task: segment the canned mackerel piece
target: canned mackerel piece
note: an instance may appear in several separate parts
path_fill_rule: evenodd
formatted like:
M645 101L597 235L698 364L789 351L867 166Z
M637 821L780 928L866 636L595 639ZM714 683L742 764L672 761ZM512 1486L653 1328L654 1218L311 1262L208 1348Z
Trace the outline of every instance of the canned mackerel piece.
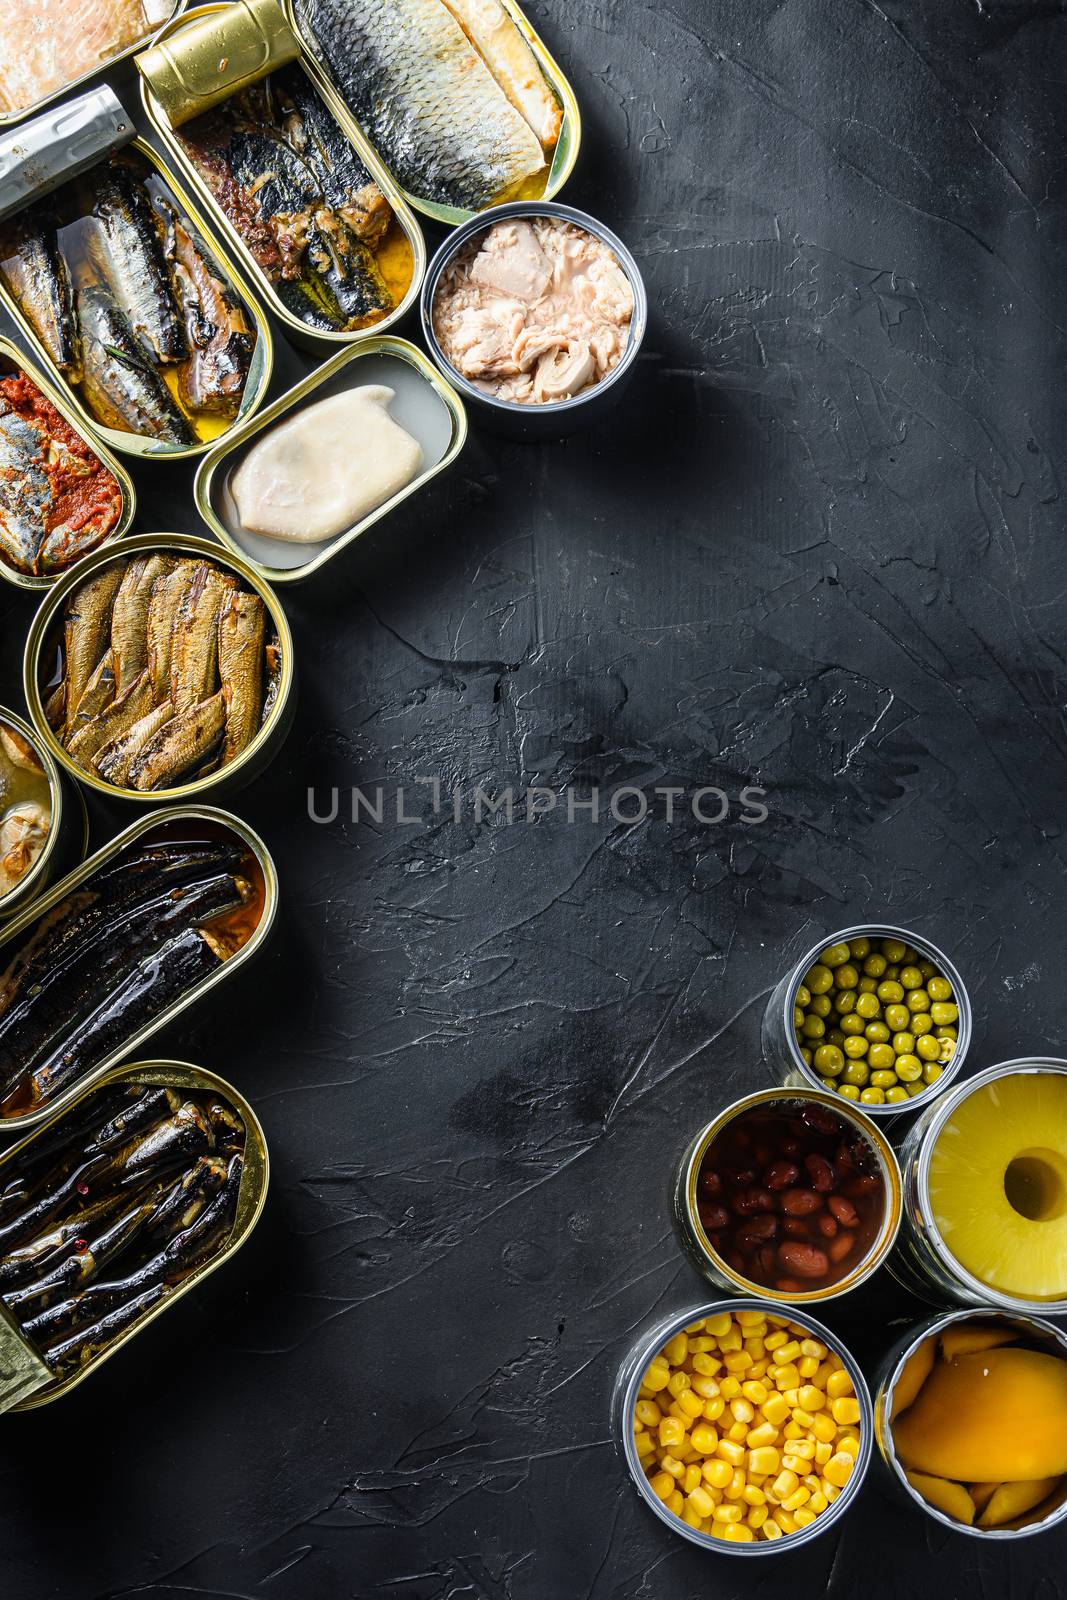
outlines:
M572 173L581 143L581 116L576 96L560 66L515 0L500 0L508 26L500 24L495 9L464 0L448 8L454 15L408 3L383 8L362 32L352 30L350 0L282 0L285 16L306 46L321 84L333 84L413 208L434 221L452 228L505 201L554 199ZM484 188L473 207L439 193L463 170L467 184L482 188L481 161L497 171L501 150L494 146L494 133L512 143L526 139L535 158L529 176ZM500 118L514 118L510 134L498 128ZM393 28L404 45L384 35ZM476 112L472 96L481 90L482 98ZM437 26L436 38L428 34L427 23Z
M245 281L156 151L140 137L118 99L105 85L34 120L0 141L0 301L54 383L68 396L83 428L117 452L150 461L192 458L260 406L269 383L274 351L268 323Z
M118 492L118 503L111 528L88 547L92 550L116 543L129 531L136 510L135 488L127 471L100 441L92 436L66 388L57 386L9 340L0 336L0 379L25 379L79 437L111 477ZM15 587L30 591L46 590L79 558L75 548L79 535L72 532L70 554L57 551L58 559L47 561L47 570L39 570L40 560L18 559L18 550L0 545L0 577ZM41 539L38 545L38 557L54 530L77 522L77 507L68 508L56 500L54 489L52 500L42 508L31 502L22 520L40 524ZM20 475L32 473L41 452L49 448L48 438L42 431L37 455L6 462L7 482L17 488Z
M933 1104L909 1130L900 1151L904 1190L904 1224L889 1268L898 1281L928 1301L950 1300L967 1305L1052 1315L1067 1315L1067 1062L1053 1058L1023 1058L993 1066L960 1085Z
M806 1311L765 1300L735 1298L699 1305L667 1316L641 1334L624 1359L614 1387L611 1410L612 1432L617 1448L640 1498L670 1530L701 1549L749 1558L796 1550L837 1524L854 1502L871 1463L874 1427L870 1395L856 1360L839 1339ZM778 1319L785 1327L794 1326L834 1355L847 1373L857 1415L858 1444L852 1466L840 1487L832 1486L817 1514L774 1539L761 1534L759 1527L743 1542L715 1535L685 1519L686 1505L678 1515L655 1490L638 1451L637 1432L643 1425L636 1412L647 1371L655 1359L682 1333L702 1336L696 1325L711 1326L715 1319L735 1320L738 1316L750 1318L750 1326L764 1319ZM786 1500L799 1488L798 1503L804 1506L816 1491L805 1492L798 1473L780 1463L789 1450L774 1424L765 1431L777 1439L771 1446L749 1447L731 1442L729 1455L712 1453L734 1470L752 1471L766 1465L766 1475L758 1474L761 1483L778 1485L777 1471L789 1474L781 1489ZM776 1509L761 1489L766 1514ZM768 1460L752 1459L755 1448L762 1449ZM740 1521L753 1504L744 1500ZM750 1427L762 1426L754 1415ZM722 1500L721 1491L707 1497ZM747 1402L747 1411L753 1411L755 1402ZM712 1364L723 1374L721 1361ZM714 1481L702 1473L704 1483Z
M337 353L206 456L197 471L194 495L200 516L225 546L246 560L262 577L276 584L299 582L312 576L363 533L454 463L467 438L467 418L461 399L416 346L395 336L374 336ZM420 447L421 464L410 481L343 531L316 543L294 542L266 536L244 527L232 487L233 479L253 446L306 407L364 385L383 386L393 392L388 413ZM275 472L272 480L277 494L281 472Z
M995 1492L995 1481L964 1483L915 1474L910 1482L894 1442L893 1422L914 1400L912 1376L919 1361L918 1376L923 1382L934 1364L929 1347L939 1348L941 1337L959 1335L971 1325L990 1332L984 1344L995 1347L1015 1338L1026 1348L1067 1360L1067 1335L1052 1322L982 1306L981 1311L963 1310L937 1316L911 1328L894 1346L878 1370L874 1386L873 1413L877 1447L872 1481L897 1503L917 1508L947 1529L985 1540L1007 1541L1028 1537L1061 1525L1067 1517L1067 1475L1056 1481L1017 1480L1003 1484L1004 1489L1017 1492L1031 1503L999 1525L980 1525ZM1010 1433L1011 1418L987 1412L987 1401L976 1395L973 1412L990 1414L993 1425ZM922 1489L941 1498L941 1506L924 1496ZM978 1497L972 1505L965 1504L969 1490ZM957 1514L953 1516L947 1508L958 1500ZM960 1408L955 1415L970 1415L970 1408Z
M17 915L45 891L49 883L69 871L84 858L88 845L88 818L81 792L65 778L31 726L14 713L0 706L0 925Z
M347 344L386 332L417 300L427 261L422 230L399 188L273 0L238 0L232 4L202 5L175 19L137 59L145 113L204 209L271 309L299 345L313 349L320 343ZM258 178L249 169L250 156L272 147L275 155ZM324 152L322 164L308 158L308 150Z
M842 1045L843 1064L835 1064L837 1091L852 1084L853 1093L841 1097L859 1100L866 1115L878 1118L918 1110L943 1093L961 1070L971 1039L972 1015L968 994L954 965L931 941L910 931L889 925L857 925L826 936L813 946L781 980L769 998L761 1029L762 1051L774 1077L787 1086L825 1087L827 1075L805 1061L795 1019L799 996L808 975L826 951L866 940L870 955L880 956L876 947L883 939L913 950L949 984L958 1019L949 1031L957 1033L950 1057L925 1060L920 1040L912 1034L912 1023L936 1041L935 1016L909 1008L908 997L926 990L908 990L894 980L893 996L900 987L903 999L880 1001L877 992L878 980L861 971L868 954L849 963L858 974L859 983L876 984L874 993L853 996L852 1009L857 1012L856 1038L877 1032L877 1044L897 1060L896 1044L902 1035L910 1035L919 1054L906 1051L908 1080L897 1085L905 1097L879 1101L866 1090L874 1065L858 1083L870 1058L870 1044L854 1059L846 1040ZM877 1003L870 1020L860 1027L860 999ZM823 1036L803 1043L814 1057L814 1049L825 1041ZM831 995L813 996L814 1000L830 998L837 992L829 973Z
M0 1187L32 1171L38 1221L7 1208L0 1236L0 1410L32 1410L68 1394L191 1289L228 1261L246 1240L262 1214L269 1182L269 1159L262 1128L246 1098L214 1073L182 1061L146 1061L112 1069L0 1158ZM39 1201L55 1168L55 1199L43 1212ZM68 1159L81 1151L72 1174Z
M0 1136L20 1135L56 1114L210 990L252 959L267 938L277 909L278 887L275 865L263 841L237 816L210 807L182 806L141 818L88 858L0 932Z
M37 612L29 632L24 659L24 688L34 728L52 756L77 781L108 796L154 805L231 793L261 774L279 751L295 716L295 673L292 636L279 600L247 561L202 538L176 534L143 534L88 557L54 586ZM66 620L75 595L79 602L78 635L68 634ZM188 613L180 641L177 618ZM255 659L244 654L245 644L257 653Z
M730 1104L694 1137L680 1163L673 1188L673 1213L686 1252L697 1270L713 1284L730 1292L770 1297L793 1306L838 1298L867 1280L887 1258L900 1227L902 1190L896 1156L881 1130L857 1108L824 1090L761 1090Z

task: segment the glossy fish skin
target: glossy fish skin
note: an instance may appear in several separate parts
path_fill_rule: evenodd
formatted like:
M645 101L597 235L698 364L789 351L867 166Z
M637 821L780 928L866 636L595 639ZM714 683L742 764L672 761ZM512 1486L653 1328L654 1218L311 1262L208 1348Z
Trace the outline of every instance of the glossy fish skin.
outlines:
M86 1364L94 1355L135 1323L163 1298L167 1291L166 1285L156 1285L102 1318L95 1324L68 1339L45 1348L43 1353L48 1365L57 1373L63 1373L74 1366Z
M155 698L161 700L170 696L170 679L173 639L182 597L198 564L189 558L177 561L171 572L157 580L151 595L146 625L148 662Z
M146 668L135 681L103 711L88 721L72 736L67 744L69 755L84 769L89 770L93 758L103 745L126 732L152 709L152 690L148 672Z
M165 555L147 554L133 558L127 565L114 599L110 633L116 692L120 695L147 666L147 623L149 606L156 580L171 570L174 562Z
M131 787L142 792L170 784L191 772L215 750L223 736L227 720L224 694L221 690L208 699L175 714L145 746L129 769L128 782Z
M365 132L406 189L425 200L478 212L545 167L544 152L532 129L500 89L442 0L296 0L296 18L317 53L325 62Z
M179 446L191 446L196 442L192 429L174 401L157 369L148 362L126 318L109 292L93 284L77 292L76 303L83 344L83 391L94 417L105 426Z
M71 727L88 683L101 661L109 643L111 606L122 576L122 563L109 563L75 590L67 604L64 627L64 655L67 690L67 726Z
M86 1228L98 1225L124 1206L126 1197L121 1192L106 1194L79 1211L74 1218L56 1223L22 1247L10 1251L0 1263L0 1293L6 1297L6 1290L20 1287L44 1270L50 1270L68 1257L76 1238L83 1236Z
M190 353L170 282L161 239L161 227L146 190L129 169L119 161L93 174L93 215L98 226L90 246L91 258L125 313L135 337L150 361L166 363L182 360Z
M124 732L107 741L92 758L92 764L101 777L117 787L129 787L130 768L149 742L173 717L173 707L167 701L154 707Z
M348 329L363 327L381 319L393 306L393 299L371 252L348 227L339 215L324 208L315 212L307 230L307 260L335 298Z
M77 327L74 315L70 276L59 246L55 221L41 208L31 207L20 214L9 226L0 242L0 260L8 288L58 369L77 382L80 366Z
M166 246L182 306L190 358L181 367L180 381L181 396L189 409L233 416L237 413L248 377L256 339L237 300L214 271L204 248L175 213L171 214Z
M51 502L52 492L48 477L40 465L40 434L32 424L12 411L4 409L4 402L0 399L0 485L4 489L0 501L0 552L18 572L34 573L44 530L44 520Z
M101 1126L93 1142L97 1148L105 1149L124 1144L132 1134L161 1118L172 1117L178 1112L183 1102L177 1090L167 1087L150 1087L144 1089L127 1107L121 1110Z
M63 734L63 741L66 746L91 721L107 709L115 700L115 678L112 651L108 648L88 682L79 702L77 711Z
M387 200L320 95L302 71L296 68L276 74L283 125L290 146L300 153L313 173L325 204L338 213L356 237L372 251L381 243L393 214Z
M198 931L190 929L178 934L138 962L78 1027L75 1039L65 1041L28 1076L32 1105L40 1106L68 1083L106 1058L219 966L219 958Z
M94 1280L102 1268L148 1230L163 1198L174 1185L156 1184L143 1191L117 1216L109 1217L95 1233L82 1239L83 1248L67 1255L34 1281L4 1293L3 1298L8 1307L23 1321L33 1307L45 1307L61 1295L66 1294Z
M226 765L243 751L259 731L263 692L264 647L266 620L266 607L258 596L238 590L223 608L219 622L219 668L226 718L222 765Z
M223 605L236 587L236 580L207 561L200 561L196 566L179 604L171 647L170 696L176 714L188 710L206 700L218 686L218 623Z

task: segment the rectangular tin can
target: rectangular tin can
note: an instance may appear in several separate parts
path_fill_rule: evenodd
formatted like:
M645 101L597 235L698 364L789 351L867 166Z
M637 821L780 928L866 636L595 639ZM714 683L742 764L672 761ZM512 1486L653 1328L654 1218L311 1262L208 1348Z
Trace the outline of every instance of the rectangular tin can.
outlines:
M152 37L151 28L145 36L34 102L15 110L0 113L0 129L14 125L39 113L61 97L69 96L105 73L109 72L145 46L145 40ZM170 16L165 20L172 21L186 6L189 0L173 0ZM18 0L9 0L13 5ZM156 29L163 24L156 23Z
M562 70L515 0L501 0L501 4L530 48L563 110L562 125L551 163L543 182L535 180L516 194L507 194L506 200L551 200L559 194L574 168L581 144L581 114L574 91ZM343 96L319 50L317 42L309 29L301 25L297 17L295 0L282 0L285 13L294 31L303 40L319 81L334 86L343 101ZM478 214L469 210L432 202L401 188L402 193L413 208L434 221L452 227L468 221Z
M0 1409L21 1412L39 1408L68 1394L187 1293L229 1260L247 1239L262 1215L269 1185L269 1156L263 1129L249 1102L228 1081L205 1069L187 1062L150 1060L113 1068L80 1089L62 1109L52 1112L36 1130L0 1156L0 1183L13 1173L24 1154L32 1155L35 1141L60 1127L65 1117L96 1092L119 1083L217 1093L236 1110L245 1127L244 1162L233 1229L224 1246L193 1268L184 1280L83 1365L64 1376L53 1375L6 1310L0 1307Z
M18 715L4 707L0 707L0 726L10 727L25 740L39 760L49 785L52 813L48 836L40 854L13 889L0 899L0 926L27 909L47 888L49 884L70 871L84 859L88 847L89 833L88 816L81 790L67 779L33 728Z
M31 623L24 654L23 687L38 741L75 781L107 797L160 807L210 794L214 799L241 789L264 771L283 744L295 717L296 679L293 640L286 615L278 599L257 570L239 551L233 554L204 539L192 535L161 533L132 535L117 548L107 548L88 556L50 590ZM157 790L140 791L114 786L93 771L81 767L58 740L45 711L42 672L61 625L63 608L70 593L112 560L160 552L205 558L237 575L262 599L278 639L282 657L276 697L269 716L245 751L226 766L203 777Z
M22 1134L52 1119L166 1025L185 1012L202 995L222 982L257 954L271 930L278 904L278 880L275 864L264 842L247 824L233 814L215 807L186 805L147 814L100 848L0 932L0 968L6 965L8 947L68 895L89 881L97 871L109 865L122 850L147 835L185 824L228 832L253 855L262 878L262 905L258 922L241 947L156 1016L123 1041L117 1049L38 1109L0 1118L0 1137Z
M264 301L299 346L313 350L325 344L348 345L381 335L401 319L418 300L427 260L425 241L416 217L388 170L273 0L239 0L234 4L203 4L175 19L160 31L151 49L137 56L144 110L176 170L180 171L214 226L256 286ZM412 253L412 280L392 311L371 326L349 332L313 328L283 303L275 287L202 178L175 133L175 126L209 109L289 61L298 64L383 193ZM214 17L219 24L206 39L183 52L180 47L184 33ZM227 92L219 93L219 81L230 83Z
M197 472L194 491L197 508L205 523L227 548L234 551L272 584L300 582L316 573L359 536L454 462L466 442L467 418L462 400L421 351L409 342L390 335L370 338L335 355L205 456ZM235 536L223 514L224 482L238 452L274 424L290 414L340 377L349 374L358 382L358 362L370 362L378 356L401 362L427 384L441 405L449 432L439 459L421 471L414 480L347 531L334 537L302 564L286 567L274 564L265 553L258 561ZM259 546L273 546L279 551L317 549L313 546L287 545L285 541L248 535ZM384 381L379 375L366 381Z
M61 389L18 349L12 341L0 336L0 377L5 376L8 366L24 374L54 407L75 432L79 435L118 482L122 499L120 518L114 529L91 553L111 547L128 532L136 512L136 495L134 485L127 471L101 441L86 426L80 411L73 403L68 388ZM38 592L50 588L78 563L54 574L43 576L21 573L0 559L0 578L20 589Z
M256 332L256 344L237 417L229 423L221 437L255 413L265 397L273 364L273 341L266 317L248 284L159 154L144 138L112 142L111 149L124 148L136 153L171 193L178 209L201 239ZM62 375L0 274L0 305L15 323L20 334L54 384L66 394L78 420L79 431L118 452L147 461L175 461L204 454L216 440L201 439L190 445L172 444L110 427L95 419L77 389ZM47 182L41 185L41 194L56 188L54 169L50 169Z

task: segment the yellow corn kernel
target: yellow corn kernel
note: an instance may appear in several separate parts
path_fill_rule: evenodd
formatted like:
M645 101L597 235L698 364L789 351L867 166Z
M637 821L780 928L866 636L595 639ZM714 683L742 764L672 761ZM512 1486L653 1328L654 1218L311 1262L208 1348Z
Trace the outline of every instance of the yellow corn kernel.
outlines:
M776 1351L789 1342L789 1334L782 1329L778 1329L764 1337L764 1346L767 1351Z
M719 1337L719 1349L724 1353L741 1349L742 1341L740 1329L732 1325L728 1332Z
M827 1346L821 1341L814 1339L809 1336L801 1340L800 1346L802 1354L807 1357L813 1357L820 1361L827 1356Z
M689 1419L687 1413L682 1409L677 1400L673 1400L667 1414L675 1420L679 1420L685 1429L688 1425Z
M742 1396L754 1405L758 1406L768 1399L770 1392L762 1382L756 1381L742 1382Z
M702 1482L700 1467L694 1463L686 1466L685 1474L682 1484L683 1491L688 1495Z
M787 1420L790 1414L788 1404L779 1394L773 1393L760 1407L763 1415L768 1423L777 1427Z
M800 1377L805 1380L813 1378L818 1372L819 1363L815 1357L801 1355L796 1364Z
M694 1418L702 1414L703 1406L703 1397L695 1393L690 1389L678 1397L677 1403L681 1410L690 1418Z
M673 1479L680 1480L684 1475L684 1464L669 1453L663 1453L660 1463L663 1470L670 1474Z
M743 1397L739 1397L730 1401L730 1411L735 1421L751 1424L754 1420L755 1415L753 1406Z
M751 1310L743 1310L736 1313L736 1320L740 1326L749 1330L766 1326L766 1316L763 1311Z
M819 1489L812 1492L811 1497L808 1503L808 1508L817 1516L827 1509L828 1502L824 1493Z
M745 1450L739 1442L727 1438L720 1440L716 1454L733 1468L741 1465L745 1456Z
M688 1334L696 1334L703 1331L705 1324L705 1319L701 1318L686 1326L685 1332Z
M799 1428L805 1432L810 1429L814 1420L812 1414L798 1405L794 1407L792 1414L792 1420Z
M690 1439L693 1449L705 1455L711 1455L718 1445L719 1439L717 1431L706 1423L701 1423L693 1428Z
M667 1387L670 1375L668 1365L657 1357L650 1365L644 1376L644 1387L653 1392L657 1392Z
M772 1515L774 1521L782 1533L790 1534L796 1531L797 1525L792 1515L779 1507Z
M702 1519L711 1515L714 1509L714 1503L711 1497L702 1486L694 1486L688 1493L687 1503Z
M740 1522L744 1514L741 1506L733 1502L717 1505L713 1508L712 1515L713 1520L720 1523Z
M706 1335L702 1334L696 1337L690 1337L689 1343L691 1354L704 1354L715 1349L717 1342Z
M730 1330L733 1325L733 1318L731 1312L721 1312L705 1319L706 1332L718 1340Z
M806 1458L790 1453L785 1453L782 1457L782 1467L803 1476L807 1471L809 1464Z
M673 1416L666 1416L660 1421L658 1431L659 1442L661 1446L670 1447L680 1445L685 1437L686 1431L683 1423Z
M710 1422L715 1422L724 1414L726 1402L721 1395L707 1399L704 1404L703 1413L705 1419Z
M853 1470L854 1462L852 1456L840 1451L825 1464L822 1475L835 1487L842 1488L847 1482Z
M667 1386L670 1393L675 1398L691 1386L691 1378L688 1372L678 1369L670 1374Z
M815 1463L819 1465L824 1465L831 1457L834 1452L832 1443L820 1440L816 1443L814 1458Z
M752 1335L746 1334L743 1340L743 1348L752 1356L754 1361L763 1359L765 1355L765 1347L762 1335Z
M691 1364L694 1371L704 1377L713 1377L722 1369L722 1362L716 1358L704 1353L699 1353L693 1356Z
M765 1377L768 1367L770 1364L768 1358L764 1356L760 1356L754 1362L752 1366L748 1371L747 1378L750 1381L762 1381Z
M790 1451L810 1463L814 1456L815 1440L810 1436L792 1442Z
M808 1502L811 1496L811 1491L801 1484L789 1495L783 1498L781 1502L781 1509L793 1513Z
M783 1469L775 1480L772 1487L777 1500L782 1501L790 1495L797 1487L799 1480L796 1473L788 1469Z
M745 1520L748 1525L757 1531L766 1523L769 1513L766 1504L755 1504L751 1508Z
M726 1437L740 1445L747 1440L747 1425L743 1422L736 1422L731 1424L727 1431Z
M666 1502L675 1488L674 1479L666 1472L660 1471L650 1479L650 1486L652 1490L662 1501Z
M741 1498L748 1506L766 1505L766 1496L763 1490L758 1486L747 1482L742 1487Z
M683 1330L671 1338L664 1347L663 1354L671 1366L679 1366L685 1361L689 1348L687 1335Z
M677 1516L681 1516L684 1509L684 1498L680 1490L675 1489L669 1497L666 1503L671 1511Z
M799 1373L795 1364L787 1363L771 1369L771 1375L776 1387L781 1391L796 1389L800 1381Z
M764 1539L772 1541L782 1537L782 1528L774 1521L773 1517L769 1517L762 1525L761 1531Z
M647 1399L639 1399L635 1407L635 1418L645 1426L657 1427L661 1418L661 1412L654 1401Z
M750 1450L755 1450L767 1445L773 1445L778 1437L778 1430L772 1424L764 1422L752 1428L746 1435L746 1443Z
M702 1468L702 1475L706 1483L710 1484L714 1489L723 1490L731 1480L734 1470L726 1460L720 1458L711 1460L705 1462Z
M820 1481L820 1486L829 1503L833 1502L841 1492L840 1488L833 1484L824 1477Z
M724 1358L724 1367L729 1371L737 1375L747 1371L753 1364L753 1359L750 1353L742 1348L727 1354Z
M800 1353L800 1342L794 1338L788 1340L785 1344L778 1347L777 1355L779 1362L793 1362Z
M776 1474L780 1469L780 1458L778 1450L771 1445L767 1445L750 1450L748 1457L749 1474L764 1475Z
M809 1525L816 1520L816 1513L811 1510L810 1506L804 1506L797 1509L793 1514L795 1524L798 1529Z
M740 1380L734 1375L730 1374L719 1380L720 1394L727 1400L738 1397L741 1392Z
M735 1523L727 1526L724 1536L727 1542L754 1542L755 1535L752 1529L744 1524Z
M654 1455L657 1447L654 1438L647 1432L643 1431L635 1437L635 1446L639 1458L643 1459Z
M796 1440L804 1437L804 1430L793 1417L786 1425L782 1432L784 1440Z
M695 1393L703 1399L715 1398L720 1392L719 1383L715 1377L698 1375L693 1377L690 1390L686 1393Z
M860 1410L858 1401L853 1397L842 1396L831 1401L831 1412L836 1422L841 1426L858 1423L860 1419Z
M844 1433L837 1441L837 1451L848 1454L854 1459L858 1458L860 1443L858 1435L853 1433Z
M703 1530L704 1526L704 1518L686 1502L682 1514L683 1521L689 1526L698 1530Z
M734 1468L730 1482L723 1491L723 1497L727 1500L740 1500L746 1485L746 1478L743 1468Z
M828 1375L825 1385L826 1395L832 1400L843 1396L850 1396L854 1394L854 1387L848 1371L842 1367L839 1367Z
M816 1440L828 1443L832 1443L836 1435L836 1425L831 1415L824 1410L819 1412L813 1417L812 1432Z
M823 1409L826 1403L826 1397L824 1392L812 1384L801 1385L799 1392L800 1405L807 1411L813 1413Z

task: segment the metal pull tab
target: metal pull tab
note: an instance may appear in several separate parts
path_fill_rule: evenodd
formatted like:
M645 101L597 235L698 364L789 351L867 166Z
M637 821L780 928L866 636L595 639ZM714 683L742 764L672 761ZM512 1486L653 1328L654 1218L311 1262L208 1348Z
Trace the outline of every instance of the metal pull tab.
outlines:
M18 1330L6 1309L0 1305L0 1412L8 1411L52 1381L54 1376L43 1360Z
M134 138L136 128L113 91L104 85L37 116L0 140L0 218L45 195Z

